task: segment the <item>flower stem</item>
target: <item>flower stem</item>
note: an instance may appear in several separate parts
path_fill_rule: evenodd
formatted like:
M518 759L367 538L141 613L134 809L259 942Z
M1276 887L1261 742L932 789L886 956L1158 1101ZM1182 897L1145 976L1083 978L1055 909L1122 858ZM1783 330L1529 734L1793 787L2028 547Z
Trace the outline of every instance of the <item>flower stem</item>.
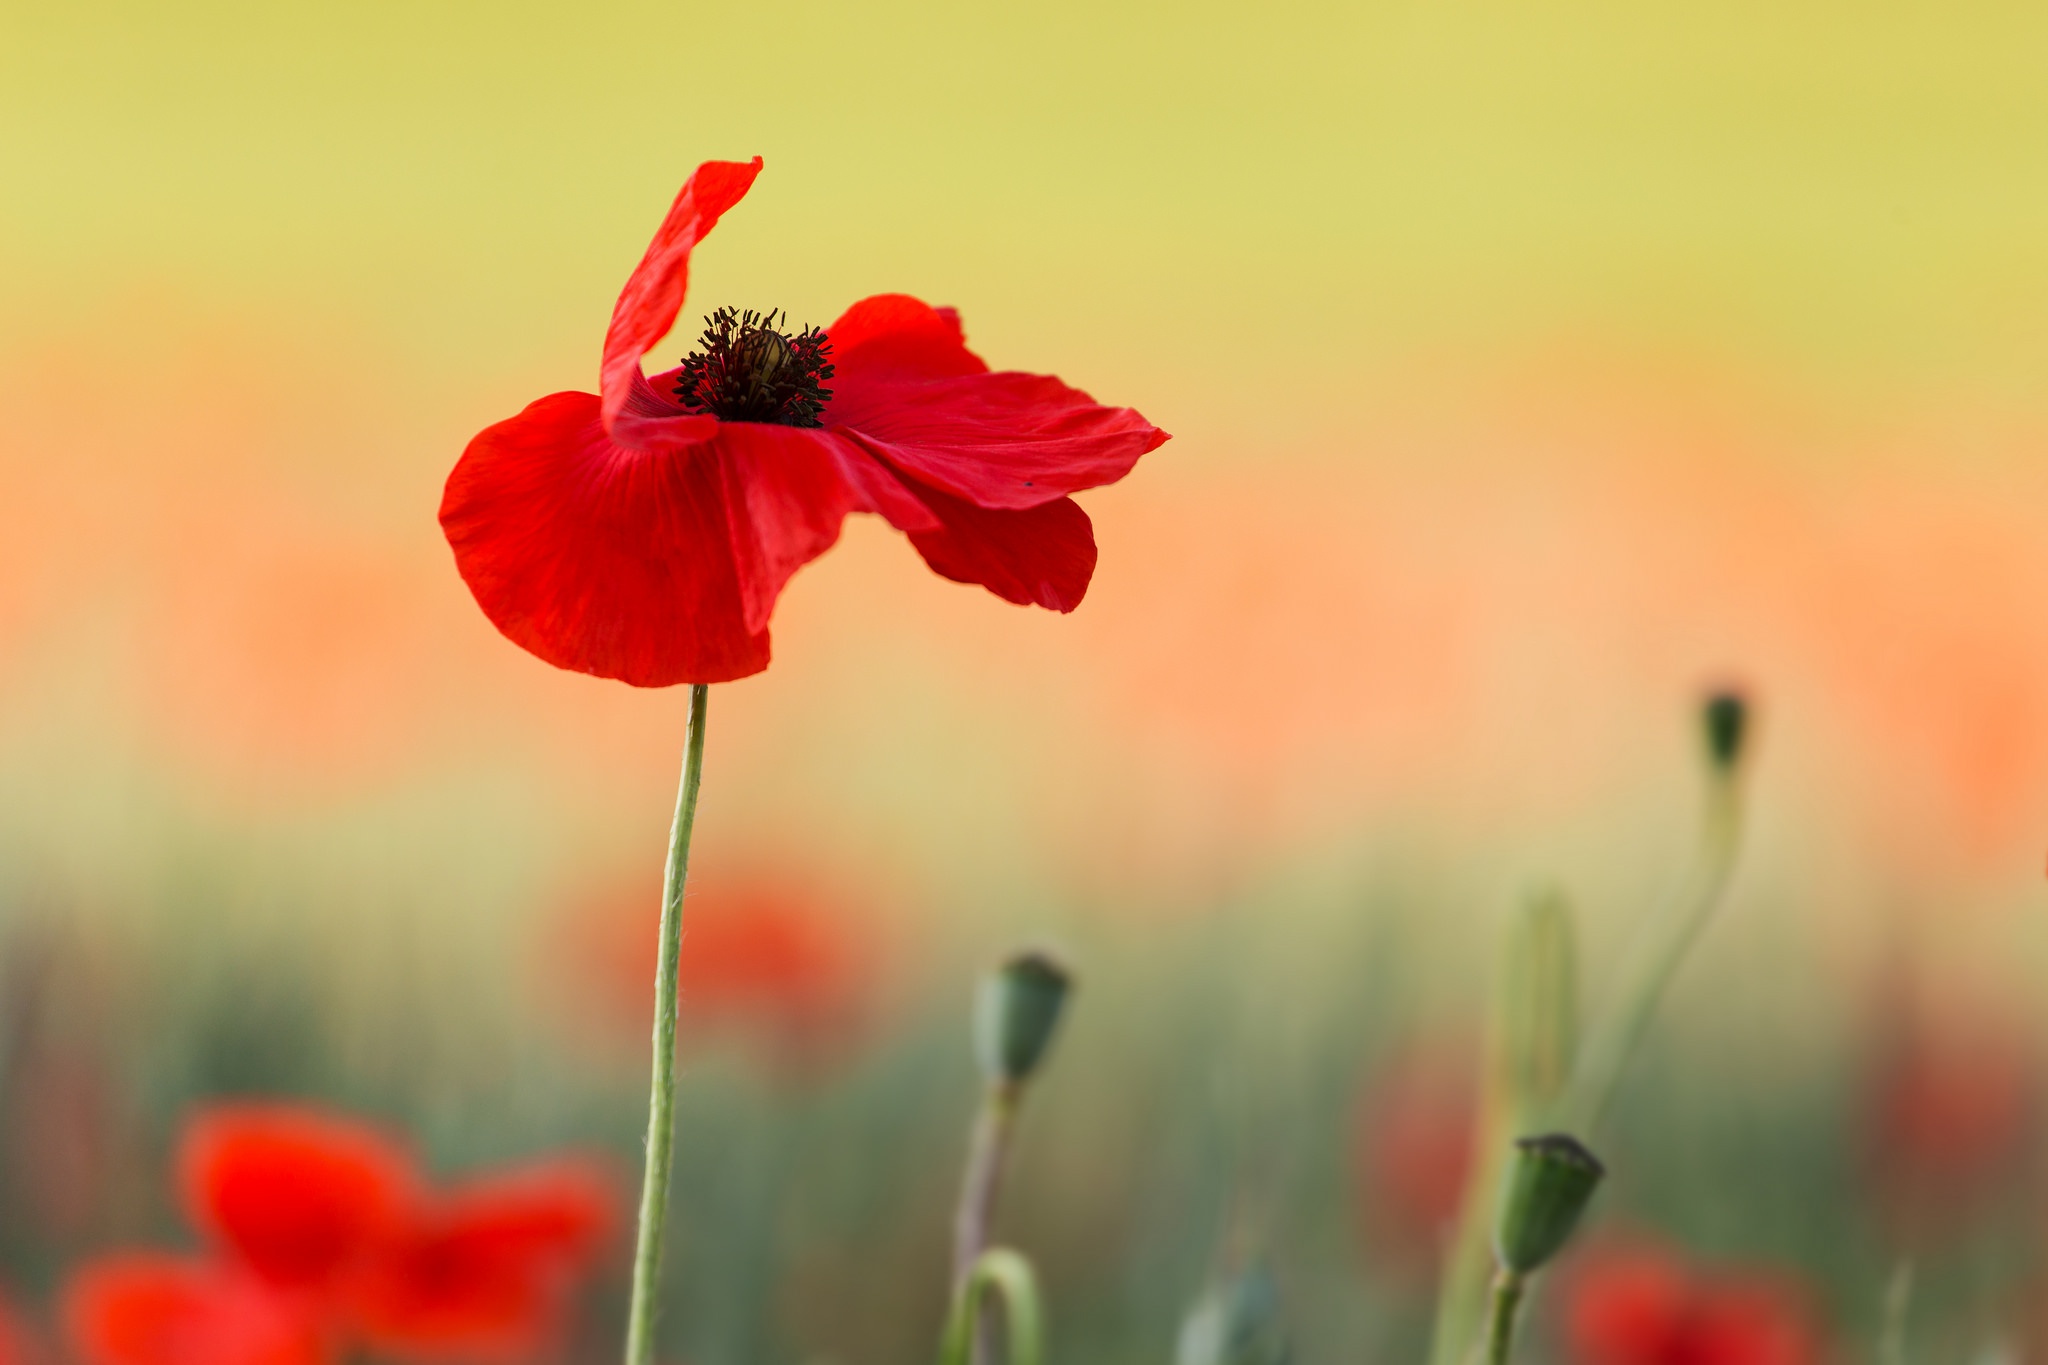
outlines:
M988 1244L994 1208L1007 1161L1017 1104L1018 1087L1009 1081L989 1084L973 1128L965 1175L954 1219L953 1287L956 1294L962 1290Z
M1524 1277L1504 1267L1498 1271L1494 1280L1485 1337L1484 1365L1508 1365L1511 1359L1514 1329L1525 1286Z
M1616 1006L1589 1038L1565 1104L1564 1127L1591 1133L1599 1124L1625 1070L1643 1038L1671 979L1717 908L1733 868L1741 829L1740 789L1733 775L1721 774L1711 782L1699 853L1687 879L1642 929Z
M664 879L657 974L649 1120L625 1355L626 1365L651 1365L654 1357L661 1266L672 1163L681 913L691 840L702 773L708 685L692 684L684 765L673 821Z

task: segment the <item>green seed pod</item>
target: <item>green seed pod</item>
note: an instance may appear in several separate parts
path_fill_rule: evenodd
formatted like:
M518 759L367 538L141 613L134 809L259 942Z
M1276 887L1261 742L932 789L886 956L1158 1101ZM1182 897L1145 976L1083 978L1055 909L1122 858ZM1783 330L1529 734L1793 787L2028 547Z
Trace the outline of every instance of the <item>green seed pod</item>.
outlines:
M1718 772L1731 773L1740 763L1748 724L1748 702L1742 693L1732 689L1722 689L1709 694L1702 706L1701 713L1703 732L1709 758Z
M983 981L976 1003L974 1036L976 1056L985 1077L993 1084L1018 1084L1030 1077L1040 1066L1061 1018L1072 984L1071 975L1056 958L1042 951L1029 951L1011 958Z
M1523 1276L1543 1266L1567 1242L1605 1172L1603 1165L1576 1139L1563 1133L1518 1139L1505 1176L1496 1220L1495 1253L1501 1267Z
M1176 1365L1287 1365L1291 1352L1273 1278L1263 1265L1256 1265L1210 1287L1183 1320L1176 1352Z

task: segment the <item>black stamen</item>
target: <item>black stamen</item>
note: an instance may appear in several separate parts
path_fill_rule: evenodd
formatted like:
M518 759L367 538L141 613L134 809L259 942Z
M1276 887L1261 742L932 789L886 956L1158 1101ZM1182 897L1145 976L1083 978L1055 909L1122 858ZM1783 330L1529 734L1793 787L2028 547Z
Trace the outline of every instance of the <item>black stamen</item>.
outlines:
M813 326L791 336L782 331L787 314L720 308L708 317L699 348L684 359L674 393L686 408L715 415L722 420L759 422L808 427L821 426L820 415L833 392L822 384L833 376L828 336Z

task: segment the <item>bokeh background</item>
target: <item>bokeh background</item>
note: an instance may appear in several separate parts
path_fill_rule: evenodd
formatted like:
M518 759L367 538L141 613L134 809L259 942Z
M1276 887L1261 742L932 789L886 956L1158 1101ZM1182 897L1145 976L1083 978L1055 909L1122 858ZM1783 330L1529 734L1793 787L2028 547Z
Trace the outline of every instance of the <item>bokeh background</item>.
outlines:
M760 185L700 252L674 354L713 305L776 306L822 324L860 295L895 289L961 308L972 344L998 365L1054 372L1175 432L1126 482L1084 498L1103 548L1089 600L1064 619L939 580L870 518L791 584L766 675L715 689L693 908L672 1355L694 1363L896 1359L928 1348L943 1298L944 1217L975 1089L963 1025L973 973L1018 941L1062 944L1084 981L1056 1069L1033 1102L1004 1230L1042 1260L1060 1354L1158 1361L1221 1245L1269 1251L1306 1360L1418 1352L1500 916L1532 884L1563 885L1580 909L1593 1000L1628 926L1684 861L1700 793L1689 710L1703 685L1740 681L1762 712L1743 868L1621 1103L1602 1235L1707 1284L1793 1284L1801 1326L1758 1365L1867 1356L1892 1267L1915 1261L1914 1347L1932 1359L2038 1358L2048 1209L2029 1158L2041 1073L2042 863L2048 840L2048 12L2022 3L1518 3L857 5L7 3L0 25L0 1277L31 1321L82 1255L184 1235L162 1171L180 1116L215 1095L301 1096L377 1117L447 1170L569 1146L634 1158L655 897L687 699L555 672L499 638L468 599L433 520L441 481L469 435L548 390L591 387L611 302L680 181L702 158L766 156ZM621 1273L598 1273L568 1356L608 1358ZM1544 1317L1534 1349L1568 1360L1594 1348Z

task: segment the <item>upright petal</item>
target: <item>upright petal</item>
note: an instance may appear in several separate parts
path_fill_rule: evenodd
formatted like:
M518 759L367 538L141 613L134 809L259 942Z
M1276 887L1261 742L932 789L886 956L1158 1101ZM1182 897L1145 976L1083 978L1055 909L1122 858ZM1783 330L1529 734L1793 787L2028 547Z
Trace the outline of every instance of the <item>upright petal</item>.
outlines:
M601 376L603 423L609 431L629 405L642 356L672 328L686 295L689 256L693 248L747 192L763 165L758 156L748 163L706 161L689 177L618 298L604 343Z
M124 1254L91 1263L74 1275L63 1295L62 1318L73 1351L83 1365L326 1365L337 1355L317 1320L299 1303L226 1266L154 1254Z
M328 1292L396 1225L415 1193L413 1172L404 1152L373 1127L311 1109L281 1105L237 1105L205 1111L188 1125L177 1161L184 1197L191 1220L262 1281L294 1290Z
M953 581L980 584L1005 600L1022 605L1037 605L1064 613L1072 611L1083 599L1096 563L1097 551L1089 518L1076 502L1065 498L1024 509L988 509L931 488L909 485L940 523L939 530L909 530L908 537L932 570Z
M629 451L607 439L592 395L565 393L546 398L476 436L449 478L440 516L461 572L486 614L506 636L552 664L644 686L732 680L765 669L769 656L768 622L777 596L795 570L833 545L847 512L874 506L879 485L895 483L858 446L826 430L747 423L719 423L711 439L675 450Z
M840 380L877 381L949 378L988 371L986 363L966 347L960 316L953 308L934 308L904 293L873 295L854 304L829 328L835 369Z
M834 397L824 416L828 426L857 436L872 452L909 477L983 507L1021 509L1048 503L1080 490L1116 481L1169 437L1130 408L1109 408L1054 378L1012 371L993 373L965 346L957 312L930 307L907 295L880 295L858 302L833 324Z

